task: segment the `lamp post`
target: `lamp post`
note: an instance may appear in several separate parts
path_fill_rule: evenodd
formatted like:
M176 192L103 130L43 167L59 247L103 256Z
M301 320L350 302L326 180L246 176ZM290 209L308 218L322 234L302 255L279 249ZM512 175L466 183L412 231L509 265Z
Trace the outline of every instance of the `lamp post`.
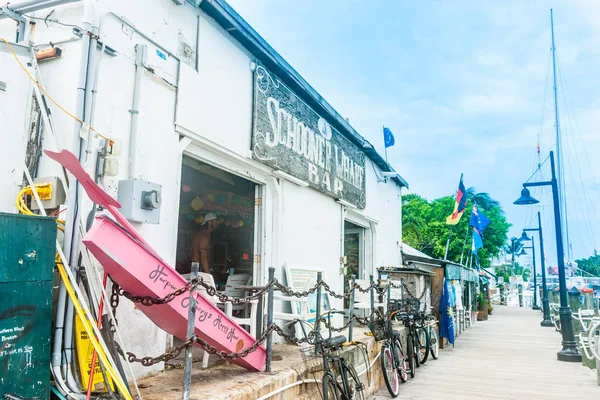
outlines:
M554 325L551 320L550 314L548 294L547 290L545 257L543 235L541 221L541 214L538 210L538 228L525 228L524 231L534 231L538 232L540 243L540 257L541 263L542 285L542 303L543 319L540 326L549 327L553 327Z
M571 311L569 307L567 295L562 228L558 190L558 183L556 177L554 159L554 154L551 150L550 154L551 172L551 181L531 182L524 183L520 198L513 203L519 205L529 205L539 203L539 201L531 196L528 187L545 186L551 186L552 190L555 225L556 237L557 257L559 273L560 301L560 306L559 313L561 325L562 343L563 348L556 354L559 361L580 362L582 358L577 348L577 342L575 341L573 324Z
M524 247L524 249L532 249L533 271L533 280L534 288L533 299L532 310L540 310L540 307L538 306L537 295L536 263L535 250L535 243L533 238L528 237L525 231L523 231L521 239L523 241L531 241L531 246Z

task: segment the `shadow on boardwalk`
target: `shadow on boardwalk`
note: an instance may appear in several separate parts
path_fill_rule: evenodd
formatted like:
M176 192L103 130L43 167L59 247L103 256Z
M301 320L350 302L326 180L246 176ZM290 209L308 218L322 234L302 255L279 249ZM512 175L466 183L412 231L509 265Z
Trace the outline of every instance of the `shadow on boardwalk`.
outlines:
M558 362L555 355L561 348L561 335L552 328L543 328L539 324L543 317L540 312L525 308L495 306L493 315L486 321L478 322L455 340L455 346L440 351L439 360L428 360L426 364L417 370L416 378L401 385L399 398L407 400L436 399L450 400L485 399L531 399L535 400L574 399L600 399L600 386L597 385L595 372L577 363ZM391 398L384 386L371 400Z

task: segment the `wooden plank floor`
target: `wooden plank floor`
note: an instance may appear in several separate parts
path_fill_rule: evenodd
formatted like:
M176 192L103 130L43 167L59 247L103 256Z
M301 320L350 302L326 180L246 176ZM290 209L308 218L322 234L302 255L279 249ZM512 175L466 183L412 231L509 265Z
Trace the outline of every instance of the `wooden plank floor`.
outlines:
M422 400L441 399L445 400L462 399L538 399L542 400L567 399L600 399L600 386L597 385L595 372L577 363L560 362L556 360L556 353L561 347L561 335L552 328L545 328L538 325L542 318L540 312L525 308L495 306L493 315L486 321L479 321L456 339L455 346L440 351L439 360L429 360L417 370L416 378L401 385L399 399ZM370 400L379 400L391 398L385 386Z

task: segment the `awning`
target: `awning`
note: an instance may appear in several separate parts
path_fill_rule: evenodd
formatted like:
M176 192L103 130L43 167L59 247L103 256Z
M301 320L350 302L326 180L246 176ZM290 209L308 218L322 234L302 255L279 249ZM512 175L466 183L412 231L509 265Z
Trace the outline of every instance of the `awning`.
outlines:
M486 277L480 276L481 283L485 285L489 284L490 282Z
M396 273L417 274L422 275L433 276L435 275L430 269L413 264L409 266L393 267L384 267L380 269L381 272Z

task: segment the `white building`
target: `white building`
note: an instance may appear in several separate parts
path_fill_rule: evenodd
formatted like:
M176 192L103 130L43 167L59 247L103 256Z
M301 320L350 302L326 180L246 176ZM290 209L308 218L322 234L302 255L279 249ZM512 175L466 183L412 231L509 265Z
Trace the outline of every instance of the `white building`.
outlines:
M21 25L0 12L0 36L12 42L18 58L56 102L85 123L83 127L42 93L38 98L33 84L4 43L0 43L0 135L3 139L0 161L0 211L16 213L15 198L22 186L24 161L35 178L63 175L58 165L40 153L42 149L81 151L82 164L107 192L118 198L119 181L138 179L161 185L160 215L153 210L148 222L134 222L135 227L166 261L183 272L189 263L189 242L195 226L208 211L219 211L222 225L216 237L212 263L224 274L230 268L251 274L255 286L266 283L269 265L276 267L276 278L286 281L286 266L320 270L334 291L343 292L345 272L349 269L365 279L379 267L401 267L401 189L408 186L367 141L223 0L184 1L164 0L14 1L8 6L24 19ZM170 339L129 303L122 302L119 312L127 348L137 354L154 355L163 352ZM59 48L61 56L34 62L29 45L39 52ZM82 221L87 221L93 205L84 195L78 209ZM67 215L73 219L73 207L66 201ZM342 302L332 298L332 307L342 308ZM51 119L40 108L47 107ZM139 368L137 374L153 370ZM54 123L53 135L47 121Z

